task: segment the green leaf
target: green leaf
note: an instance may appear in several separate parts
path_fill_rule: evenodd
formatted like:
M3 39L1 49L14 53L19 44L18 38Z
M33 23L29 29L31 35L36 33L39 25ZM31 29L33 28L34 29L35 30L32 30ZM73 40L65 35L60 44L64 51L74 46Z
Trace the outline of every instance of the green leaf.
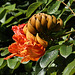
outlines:
M14 69L17 63L17 58L13 58L15 59L8 59L7 61L7 65L10 69Z
M72 26L71 31L74 31L74 28Z
M28 7L26 15L28 17L30 17L33 12L41 5L42 5L42 2L37 2L33 3Z
M18 68L20 65L20 63L19 60L14 68L14 70Z
M62 46L60 45L54 45L56 46L52 46L48 49L51 51L52 50L58 49Z
M0 20L5 16L6 12L6 10L5 10L1 12L0 15Z
M3 23L5 22L7 13L7 10L3 8L0 8L0 22Z
M74 15L72 13L71 16L70 14L64 22L64 25L66 25L67 21L73 17Z
M47 2L46 6L50 4L52 1L53 0L48 0L48 4Z
M53 14L58 10L61 3L61 1L56 1L56 3L52 3L54 4L49 6L47 11L49 15L50 14Z
M7 28L13 25L17 25L19 23L16 21L6 26Z
M47 8L46 8L52 1L53 0L49 0L48 3L46 3L45 7L40 11L38 12L42 12L47 11Z
M68 9L64 8L58 17L59 19L63 13Z
M0 26L4 26L3 25L8 23L11 22L14 18L17 19L15 18L23 14L23 12L18 12L16 15L12 16L5 21L5 23Z
M65 8L64 7L60 15L57 17L60 18L61 16L68 9L68 7L70 7L73 2L73 0L70 0L68 1L67 6L65 6ZM67 6L69 6L67 7Z
M45 75L46 71L47 70L43 69L36 75Z
M75 51L71 52L75 54Z
M0 51L7 49L9 47L3 47L5 48L0 48Z
M11 17L5 21L5 23L0 26L3 26L5 24L9 23L10 22L11 22L14 17L13 15L12 17Z
M5 14L1 20L0 21L1 23L5 23L7 13L5 13Z
M0 58L0 66L3 64L4 58Z
M37 2L40 2L47 3L47 0L37 0Z
M75 68L75 60L72 61L72 62L67 65L63 72L63 75L70 75L71 71Z
M66 41L59 41L59 45L61 45Z
M62 45L60 48L60 53L63 57L67 58L72 52L72 46L70 46Z
M46 54L41 58L40 62L40 66L43 68L47 67L48 64L56 58L58 54L58 50L54 50L50 52L46 52Z
M17 17L23 14L23 12L19 12L15 15L13 16Z
M69 0L70 4L72 4L74 0Z
M2 65L1 64L0 69L4 68L6 65L6 61L4 61Z
M32 68L32 62L30 62L26 64L25 63L24 67L27 72L30 72Z
M5 9L4 8L0 8L0 15Z
M73 40L73 44L75 45L75 40Z
M8 54L9 53L8 49L5 49L1 54L1 56L4 56Z
M65 42L66 40L69 35L68 33L67 35L63 36L62 37L62 38Z
M15 10L16 4L11 5L7 6L4 8L10 10Z
M75 74L75 67L71 70L70 75L71 75Z
M54 72L49 75L57 75L57 72Z
M24 13L24 15L27 11L28 10L16 9L17 10L20 12Z
M36 75L43 69L41 68L39 62L40 64L40 59L36 62L35 69L35 75Z

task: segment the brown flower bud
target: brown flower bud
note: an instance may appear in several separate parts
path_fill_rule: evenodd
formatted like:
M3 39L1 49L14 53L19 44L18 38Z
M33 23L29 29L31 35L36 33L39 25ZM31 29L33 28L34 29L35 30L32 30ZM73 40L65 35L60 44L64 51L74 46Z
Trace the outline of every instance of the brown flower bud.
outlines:
M30 20L31 25L34 27L35 27L35 23L36 19L35 21L35 16L33 15Z
M29 40L31 40L31 39L36 41L36 39L34 35L32 34L27 30L26 34L26 38Z
M42 46L47 47L48 46L48 42L44 40L39 37L38 33L37 32L36 38L37 40Z
M63 21L61 19L56 19L56 17L53 15L51 16L43 13L34 14L29 20L27 26L25 26L23 30L26 35L27 39L30 39L32 37L35 40L36 39L40 44L43 45L44 47L47 47L48 46L48 42L39 37L39 35L37 34L37 31L38 33L41 33L41 36L45 39L46 39L47 36L46 33L49 33L45 31L48 30L48 31L57 31L60 30L61 27L62 27L63 24ZM37 36L35 37L35 35ZM45 29L47 29L45 30ZM33 35L34 34L34 35ZM37 34L37 35L36 34ZM49 37L48 38L49 38Z
M48 24L47 22L47 28L50 30L52 26L52 18L49 14L47 17Z
M36 32L35 28L31 25L30 21L28 21L28 27L27 27L29 31L33 34L36 34Z
M37 17L36 22L36 29L40 32L42 32L42 27L40 22Z

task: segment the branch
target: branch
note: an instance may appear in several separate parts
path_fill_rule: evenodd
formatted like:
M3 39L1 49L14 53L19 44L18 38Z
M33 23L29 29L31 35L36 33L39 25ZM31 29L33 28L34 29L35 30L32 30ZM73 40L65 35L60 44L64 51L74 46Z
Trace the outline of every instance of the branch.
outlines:
M62 2L65 6L69 8L74 15L75 17L75 14L73 10L66 4L63 2Z
M62 2L65 6L69 8L74 15L75 17L75 13L74 12L66 3ZM56 0L59 1L61 0Z

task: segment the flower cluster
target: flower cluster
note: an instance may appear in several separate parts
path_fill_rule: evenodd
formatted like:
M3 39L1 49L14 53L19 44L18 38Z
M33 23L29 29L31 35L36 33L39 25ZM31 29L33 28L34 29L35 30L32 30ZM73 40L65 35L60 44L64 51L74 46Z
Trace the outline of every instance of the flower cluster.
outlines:
M22 57L24 58L20 61L22 62L32 60L33 61L37 61L40 57L44 55L45 51L45 47L44 47L39 43L33 39L32 38L28 40L26 37L26 34L24 34L23 29L26 24L22 24L17 26L12 26L12 29L15 34L14 34L12 38L14 38L12 39L17 42L12 43L8 48L9 52L12 53L12 54L3 59L5 59L6 60L14 56L17 56Z

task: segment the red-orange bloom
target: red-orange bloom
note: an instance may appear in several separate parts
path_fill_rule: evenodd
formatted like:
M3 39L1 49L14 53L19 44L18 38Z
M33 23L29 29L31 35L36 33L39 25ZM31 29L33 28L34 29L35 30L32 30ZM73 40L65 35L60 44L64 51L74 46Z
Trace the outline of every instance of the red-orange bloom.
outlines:
M23 31L23 27L27 24L22 24L18 26L12 26L12 29L15 34L14 33L13 38L16 42L11 44L8 48L9 52L12 53L11 55L6 57L7 58L3 58L6 60L14 56L17 56L22 57L24 58L20 61L22 62L31 60L36 61L43 55L44 55L45 51L45 48L40 44L32 39L31 40L27 40L26 37L26 36Z

